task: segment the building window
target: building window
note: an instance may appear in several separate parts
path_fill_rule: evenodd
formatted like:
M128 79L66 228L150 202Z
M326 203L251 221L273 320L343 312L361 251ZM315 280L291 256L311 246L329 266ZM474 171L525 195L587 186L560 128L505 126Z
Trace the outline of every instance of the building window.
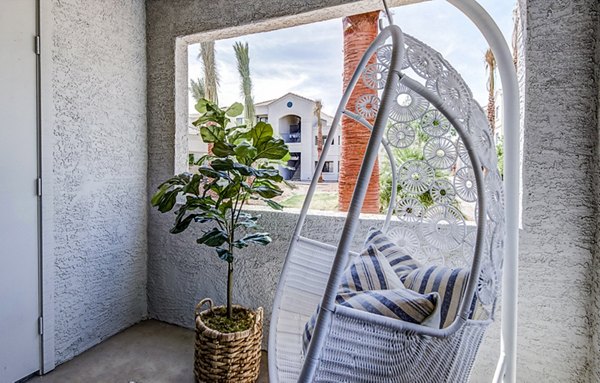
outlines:
M292 101L288 101L286 105L287 105L288 108L291 108L293 105Z
M334 172L333 167L334 169L333 161L325 161L323 169L323 173L332 173ZM315 167L316 167L318 163L316 160L315 163Z
M257 116L257 121L259 122L263 122L268 123L268 116L264 116L265 115L261 116Z

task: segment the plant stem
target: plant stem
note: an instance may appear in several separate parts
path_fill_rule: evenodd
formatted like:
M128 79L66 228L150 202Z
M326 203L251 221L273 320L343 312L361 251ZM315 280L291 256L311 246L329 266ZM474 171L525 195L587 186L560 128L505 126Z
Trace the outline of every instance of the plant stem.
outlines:
M228 263L228 267L227 288L227 316L230 320L232 317L232 305L231 301L233 286L233 261L229 262Z

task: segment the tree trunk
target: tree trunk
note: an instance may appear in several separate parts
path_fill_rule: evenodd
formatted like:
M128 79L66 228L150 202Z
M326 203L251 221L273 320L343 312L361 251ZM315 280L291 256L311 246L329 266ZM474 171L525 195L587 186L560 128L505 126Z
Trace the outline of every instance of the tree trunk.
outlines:
M201 50L200 51L199 58L201 58L204 75L204 84L205 98L218 105L218 97L219 75L216 67L215 52L215 41L208 41L200 43ZM208 143L207 148L209 154L212 154L213 143Z
M317 100L315 104L315 115L317 119L317 160L320 160L323 150L323 146L324 144L321 117L322 104L321 100ZM320 183L324 182L322 171L319 177L318 182Z
M487 49L485 56L486 67L489 72L488 85L488 89L489 93L488 96L487 115L492 137L495 137L496 116L495 115L495 71L496 65L495 58L491 49Z
M353 120L344 116L342 120L342 145L340 155L341 159L339 179L339 208L342 212L348 210L358 175L366 149L367 144L371 134L369 130ZM344 63L343 86L345 90L364 52L376 37L378 32L378 22L379 11L345 17L343 21L344 37ZM362 209L366 213L379 213L379 169L378 162L376 162L370 181ZM356 111L356 100L363 95L370 94L377 95L376 91L365 86L363 82L359 80L350 98L346 108L351 111Z

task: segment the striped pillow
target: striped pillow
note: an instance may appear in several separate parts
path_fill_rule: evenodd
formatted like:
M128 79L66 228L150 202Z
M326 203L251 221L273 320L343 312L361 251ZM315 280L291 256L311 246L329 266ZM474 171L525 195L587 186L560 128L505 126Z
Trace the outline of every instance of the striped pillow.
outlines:
M425 295L406 289L390 265L388 259L379 252L374 245L370 245L358 256L354 259L345 272L336 299L336 303L348 307L413 323L421 324L432 327L439 328L440 320L438 305L439 295L434 292ZM303 338L305 352L311 338L319 310L319 306L305 326Z
M353 260L344 273L339 290L340 292L351 291L382 290L404 288L404 286L390 265L389 261L386 258L375 246L369 245L362 253Z
M395 243L384 233L380 229L371 228L365 242L365 246L374 245L380 253L384 255L395 272L402 282L410 272L421 267L420 263L415 260L400 247Z
M412 323L429 325L438 328L440 323L439 316L433 316L438 302L439 295L435 292L425 295L420 294L405 288L390 290L372 290L357 292L349 292L337 294L336 301L340 305L361 310L380 315L401 320Z
M452 269L441 266L427 266L413 271L405 278L404 284L407 288L422 294L428 294L436 291L440 297L440 304L441 328L446 328L454 321L459 309L461 298L466 288L470 271L463 269Z

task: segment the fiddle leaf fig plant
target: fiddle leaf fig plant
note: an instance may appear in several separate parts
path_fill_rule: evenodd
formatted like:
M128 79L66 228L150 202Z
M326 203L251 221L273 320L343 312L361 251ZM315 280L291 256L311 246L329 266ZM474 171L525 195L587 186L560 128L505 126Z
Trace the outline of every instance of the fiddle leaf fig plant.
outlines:
M240 103L235 103L225 110L205 99L200 99L195 107L201 116L192 123L197 127L204 142L212 145L212 152L196 160L197 171L193 173L182 173L163 182L151 199L151 204L163 213L170 211L176 207L174 225L169 232L176 234L185 231L192 222L213 223L212 227L205 230L197 240L198 244L213 247L217 256L228 263L227 294L227 317L232 318L233 267L236 249L242 249L250 245L267 245L272 241L268 233L257 231L260 216L243 210L244 206L250 199L261 200L273 209L281 210L282 206L272 199L283 194L280 186L283 180L276 165L288 162L290 155L289 150L282 139L274 137L272 126L264 122L258 122L255 126L237 125L233 119L242 114L243 108Z

